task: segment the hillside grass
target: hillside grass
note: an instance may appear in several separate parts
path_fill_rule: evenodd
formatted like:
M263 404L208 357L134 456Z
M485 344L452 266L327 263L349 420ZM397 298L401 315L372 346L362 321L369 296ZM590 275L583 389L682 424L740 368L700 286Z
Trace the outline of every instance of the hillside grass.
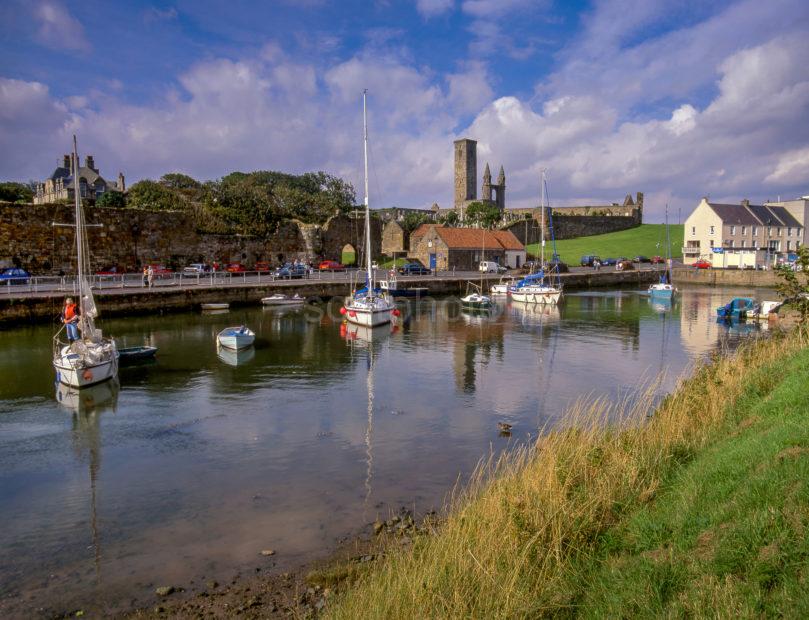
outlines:
M583 255L597 255L603 258L612 258L625 257L630 259L637 255L651 257L657 255L665 257L665 224L642 224L641 226L628 230L573 239L556 241L557 252L560 254L562 261L572 265L578 265ZM681 259L684 233L684 225L668 225L671 244L671 257ZM539 255L539 243L527 245L528 254ZM546 240L546 255L550 256L552 249L551 240Z
M603 400L576 404L558 427L541 437L533 447L508 454L480 468L470 484L454 496L443 524L432 535L415 538L411 551L390 547L384 559L346 572L354 583L325 608L331 618L521 618L551 616L620 617L649 616L731 617L767 615L809 617L809 544L809 404L804 387L809 368L806 331L749 343L731 355L717 357L701 366L670 395L657 404L651 388L643 397L614 404Z

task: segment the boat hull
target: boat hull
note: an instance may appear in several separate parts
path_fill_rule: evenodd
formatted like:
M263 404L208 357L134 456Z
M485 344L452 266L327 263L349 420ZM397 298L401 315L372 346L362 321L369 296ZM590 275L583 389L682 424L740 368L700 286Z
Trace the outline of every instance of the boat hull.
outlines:
M243 336L218 336L218 342L222 347L233 350L238 350L245 349L253 345L255 338L254 336Z
M277 297L267 297L261 299L263 306L299 306L305 304L305 299L301 298Z
M200 306L202 310L224 310L229 309L229 303L204 303Z
M83 365L75 368L71 363L71 357L63 354L53 361L57 381L67 386L80 389L105 382L117 376L118 366L118 358L117 353L110 359L93 365Z
M368 327L376 327L392 322L392 308L386 309L347 308L346 319L350 323L361 326Z
M557 305L561 297L561 291L522 291L518 290L512 291L511 296L512 301L522 303Z

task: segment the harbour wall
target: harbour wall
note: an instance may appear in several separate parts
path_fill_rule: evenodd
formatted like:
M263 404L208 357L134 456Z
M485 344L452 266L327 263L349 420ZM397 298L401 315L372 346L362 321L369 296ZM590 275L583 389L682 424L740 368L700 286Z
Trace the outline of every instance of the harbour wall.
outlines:
M675 284L690 284L725 287L753 287L774 288L782 281L774 271L722 269L699 269L683 267L672 269L672 278Z
M260 284L197 286L187 288L169 287L130 290L124 289L99 290L94 293L96 301L104 316L125 316L196 310L204 303L229 303L235 306L259 305L261 298L277 293L297 294L312 300L325 300L344 297L351 291L349 281L286 281ZM66 293L55 291L19 295L0 298L0 327L10 327L20 324L55 321ZM561 276L565 290L613 287L637 287L657 281L658 275L656 271L639 271L568 273ZM464 293L469 279L449 275L400 281L400 285L411 287L427 287L430 295L459 295ZM484 278L484 288L499 281L500 276L492 275Z

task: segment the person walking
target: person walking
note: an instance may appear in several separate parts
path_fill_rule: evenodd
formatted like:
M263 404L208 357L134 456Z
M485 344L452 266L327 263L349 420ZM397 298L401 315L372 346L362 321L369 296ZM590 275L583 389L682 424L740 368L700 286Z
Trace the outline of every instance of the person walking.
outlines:
M152 288L153 284L154 272L153 266L149 265L147 271L148 288Z
M146 287L148 284L148 269L145 265L143 268L142 275L142 286Z
M65 326L68 339L71 343L79 339L78 326L80 311L79 307L74 302L72 298L69 297L65 299L64 307L60 317Z

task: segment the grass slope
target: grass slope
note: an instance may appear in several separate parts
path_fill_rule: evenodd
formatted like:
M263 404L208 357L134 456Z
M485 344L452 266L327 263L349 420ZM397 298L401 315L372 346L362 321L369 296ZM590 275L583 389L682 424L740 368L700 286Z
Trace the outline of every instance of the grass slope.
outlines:
M564 262L573 265L579 265L581 256L595 254L602 258L633 257L640 254L649 257L657 255L665 257L665 224L642 224L641 226L628 230L573 239L556 241L557 251ZM671 255L675 258L681 257L682 253L684 225L670 225ZM528 254L539 254L539 243L527 246ZM550 256L552 247L549 239L546 243L546 255Z
M352 566L348 579L356 582L325 609L333 618L522 618L554 615L600 617L668 616L725 617L770 615L806 618L809 614L809 548L805 539L809 526L809 407L804 386L809 364L806 334L755 342L698 369L655 409L652 393L633 402L577 404L565 419L565 425L541 437L534 448L516 452L485 469L453 501L444 524L432 535L415 538L411 550L390 548L382 561Z

